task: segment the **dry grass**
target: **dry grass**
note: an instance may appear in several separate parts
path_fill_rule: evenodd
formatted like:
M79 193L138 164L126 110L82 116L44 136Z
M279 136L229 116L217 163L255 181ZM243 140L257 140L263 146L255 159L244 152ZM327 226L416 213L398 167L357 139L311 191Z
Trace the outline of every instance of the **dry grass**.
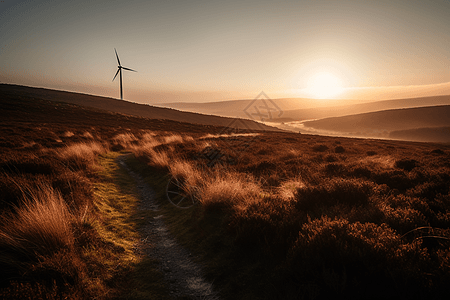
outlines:
M450 278L448 242L450 235L450 165L443 162L448 152L432 150L434 146L404 146L398 142L352 140L321 137L264 134L257 137L245 148L241 147L247 137L204 136L199 140L158 149L166 152L169 162L168 172L173 176L182 178L191 185L200 204L199 209L183 226L192 226L194 244L203 245L201 251L214 251L214 257L223 257L220 267L213 266L213 276L228 276L227 287L242 282L254 288L251 295L264 299L277 298L294 298L318 293L322 298L341 296L345 298L364 298L369 295L384 298L400 290L407 291L408 298L415 299L448 291L442 279L431 279L430 274L440 274L445 278ZM233 157L240 148L239 159L224 167L206 167L210 159L204 155L207 149L218 150L221 155ZM428 227L439 233L439 237L401 236L419 227ZM257 264L264 270L261 276L230 278L236 268L243 268L243 272L249 272ZM229 263L237 259L241 264ZM248 259L247 265L240 257ZM280 297L279 290L286 290ZM268 286L277 286L275 291ZM216 245L228 245L222 248Z
M94 136L89 132L87 131L83 133L82 136L89 139L94 139Z
M55 285L50 290L45 286L38 285L26 288L26 292L32 294L32 298L37 297L40 292L55 294L55 298L63 296L68 297L67 292L71 293L74 297L78 297L85 292L80 279L84 277L85 266L76 253L74 232L72 224L75 220L61 194L45 182L33 189L27 189L24 193L23 203L17 208L15 212L4 215L0 227L0 247L2 251L0 258L0 264L4 273L1 275L6 277L14 275L18 278L27 278L32 281ZM15 289L0 292L6 297L17 297Z
M166 136L162 138L164 144L175 143L182 143L183 141L183 137L180 135L174 134L172 135Z
M138 139L134 134L128 132L126 133L121 133L113 137L111 140L113 144L114 150L118 150L125 149L129 148L137 143Z
M226 172L222 173L217 172L217 173L210 177L206 177L201 184L199 201L206 210L223 209L229 209L231 208L241 210L262 198L263 192L259 184L247 176L242 174Z
M62 151L57 154L60 159L64 162L71 168L75 170L86 170L90 167L95 164L95 160L97 155L101 154L106 153L107 149L104 145L98 142L91 142L87 143L79 143L70 145L65 147Z
M46 209L23 204L21 189L16 189L11 178L22 186L32 187L40 180L49 183L66 200L65 211L69 213L69 235L47 234L49 241L37 243L38 235L28 233L28 239L17 237L27 231L1 227L3 284L14 278L39 282L41 278L56 280L56 287L74 286L90 278L105 290L121 277L108 280L104 266L115 267L114 261L130 244L118 245L116 236L127 236L125 222L120 218L111 228L114 233L100 236L92 224L96 212L88 212L91 206L90 183L86 176L99 153L105 153L107 142L118 150L129 149L151 166L159 166L158 170L151 169L156 182L165 176L157 171L169 172L189 183L201 204L188 211L184 210L176 215L180 236L190 232L189 241L208 265L207 272L229 298L267 299L330 298L360 299L369 298L436 298L440 295L449 295L450 265L449 239L450 235L450 147L445 145L339 138L279 133L262 133L257 136L217 135L224 130L159 120L149 120L99 113L73 107L54 107L35 100L25 103L32 121L24 125L22 113L13 120L10 113L5 114L6 126L0 127L0 168L8 175L0 174L2 218L12 224L32 218L31 210L36 211L35 218L56 211L56 215L64 215L63 203ZM207 150L219 150L226 168L207 168L211 158ZM114 210L123 211L113 194L109 204L103 207L105 215ZM61 232L65 230L43 222L35 230ZM93 144L90 137L77 134L90 131L98 142ZM66 138L59 135L72 130L76 135ZM5 99L11 105L18 105L20 99ZM24 252L26 243L36 253ZM103 294L93 292L84 298L94 297ZM12 205L16 207L17 214L9 213ZM44 258L39 252L51 251ZM204 137L193 141L189 136ZM105 186L104 193L109 193L111 188ZM18 264L6 263L13 258ZM48 122L52 125L34 126ZM416 228L429 228L426 232Z
M279 192L278 192L281 197L286 200L290 200L294 198L295 193L297 190L305 187L305 184L303 180L299 178L292 178L282 183L279 188Z
M21 206L12 214L3 220L1 235L3 241L9 241L9 245L21 253L25 252L45 254L61 248L71 248L73 245L73 236L71 228L72 214L70 213L67 205L60 193L47 184L42 184L34 190L29 190L25 192L26 196Z
M71 137L75 135L72 131L67 131L63 133L62 136L65 137Z

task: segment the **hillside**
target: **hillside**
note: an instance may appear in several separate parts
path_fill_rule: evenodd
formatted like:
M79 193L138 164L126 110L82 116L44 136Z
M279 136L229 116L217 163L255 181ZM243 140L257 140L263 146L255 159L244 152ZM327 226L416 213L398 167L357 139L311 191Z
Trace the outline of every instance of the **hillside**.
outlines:
M185 111L196 112L224 116L248 118L248 115L244 113L246 109L255 99L245 99L243 100L235 100L200 103L192 103L182 102L161 104L161 106L173 108ZM282 98L278 99L270 99L283 113L281 118L285 118L286 113L292 110L310 109L314 110L318 108L326 108L344 105L351 105L359 103L361 102L357 100L341 100L337 104L335 100L323 100L317 101L316 99L300 98Z
M320 136L285 132L258 132L254 134L221 135L223 128L168 120L141 118L64 102L51 101L18 94L2 96L0 103L0 205L0 299L296 299L316 294L318 299L390 299L402 290L405 299L438 299L438 295L449 294L450 180L450 145ZM202 297L194 297L185 286L208 287ZM204 277L197 276L191 262L198 262L204 269ZM183 247L186 255L179 255L178 246Z
M428 128L421 128L405 130L398 130L390 132L389 137L393 139L414 141L429 142L433 142L450 143L450 127L435 127L431 128L427 127Z
M426 97L390 100L385 100L373 102L361 103L357 103L349 105L345 105L328 107L319 107L284 111L283 117L286 120L279 120L280 122L284 122L288 119L292 121L300 121L332 117L336 117L357 114L380 111L386 110L408 108L443 105L450 105L450 96L435 96L433 97Z
M331 117L335 117L356 114L379 111L383 110L418 107L442 105L450 105L450 96L436 96L432 97L425 97L401 99L375 101L341 100L320 100L299 98L281 99L271 99L280 109L283 113L280 118L274 118L272 122L278 122L301 121ZM244 111L245 109L253 100L233 100L229 101L224 101L204 103L172 103L164 104L163 106L187 111L226 116L248 118Z
M450 126L450 105L436 106L389 110L367 113L338 117L326 118L318 120L302 122L305 127L311 127L315 129L322 130L345 133L356 133L385 132L432 127L446 127Z
M218 126L233 127L243 129L277 131L280 130L249 120L235 120L230 118L226 118L215 116L211 116L195 113L183 112L173 109L157 107L109 98L84 94L46 89L29 87L14 85L0 84L0 93L1 99L5 97L12 98L38 99L70 103L82 106L90 107L128 115L154 119L161 119L197 124Z

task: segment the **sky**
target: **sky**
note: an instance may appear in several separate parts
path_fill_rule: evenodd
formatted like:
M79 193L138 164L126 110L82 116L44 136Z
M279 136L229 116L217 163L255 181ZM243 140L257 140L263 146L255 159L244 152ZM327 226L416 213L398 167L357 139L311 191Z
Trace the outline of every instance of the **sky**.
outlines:
M0 82L80 92L116 98L120 97L118 80L112 81L117 69L117 62L114 52L116 48L123 66L137 71L123 73L124 99L141 103L157 104L182 101L197 102L255 98L262 90L271 98L318 96L308 94L312 78L321 73L326 73L338 82L339 93L326 96L339 99L386 99L450 93L450 1L415 1L318 0L314 1L199 1L136 1L86 0L68 1L12 1L0 1Z

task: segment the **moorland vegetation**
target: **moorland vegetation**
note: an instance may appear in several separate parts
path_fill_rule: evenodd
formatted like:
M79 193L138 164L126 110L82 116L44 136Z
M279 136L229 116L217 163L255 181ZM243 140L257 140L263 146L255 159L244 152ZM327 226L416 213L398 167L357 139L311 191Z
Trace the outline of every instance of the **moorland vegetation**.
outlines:
M352 298L431 299L449 295L450 265L450 149L449 145L316 136L277 132L238 132L221 127L206 126L163 120L152 120L109 113L68 104L35 99L2 99L0 178L1 204L0 244L1 294L3 298L55 299L60 298L114 298L125 288L127 275L134 269L134 263L123 263L123 258L133 255L126 245L105 237L112 208L102 209L104 199L98 194L99 184L109 183L101 174L106 172L100 158L119 152L132 152L135 157L130 163L157 191L172 232L185 247L189 248L204 265L207 276L214 282L223 298L298 299ZM174 177L181 183L182 192L197 203L188 209L180 209L170 204L165 197L166 185ZM116 225L109 232L121 231ZM129 244L136 242L131 235Z

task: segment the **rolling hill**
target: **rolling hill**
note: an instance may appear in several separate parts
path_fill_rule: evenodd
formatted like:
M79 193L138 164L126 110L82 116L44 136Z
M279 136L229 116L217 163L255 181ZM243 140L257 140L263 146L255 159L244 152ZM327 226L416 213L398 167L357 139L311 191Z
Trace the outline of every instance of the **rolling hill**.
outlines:
M223 116L249 118L245 112L246 108L256 99L244 99L242 100L234 100L200 103L191 103L183 102L160 104L164 107L168 107L185 111L196 112ZM270 99L284 114L280 117L285 119L285 113L294 110L309 109L326 108L331 106L333 107L337 105L335 100L325 100L317 101L316 99L300 98L281 98L279 99ZM351 105L359 103L361 102L357 100L341 100L339 105Z
M443 105L439 106L434 106L387 110L339 117L334 117L302 122L305 127L311 127L317 130L330 131L359 136L373 136L380 132L384 133L384 137L422 141L450 142L450 133L444 129L450 126L450 105ZM425 132L423 128L428 128ZM437 134L436 130L441 132ZM423 133L428 132L428 134ZM434 132L434 134L429 133Z
M243 129L256 130L279 131L279 129L256 122L252 120L236 119L179 111L174 109L158 107L109 98L84 94L23 86L4 84L0 84L0 97L38 99L70 103L83 106L134 116L152 119L169 120L188 123L206 125L229 127Z
M354 100L320 100L299 98L271 99L283 112L281 118L275 118L271 122L278 122L301 121L357 114L384 110L406 108L442 105L450 105L450 96L435 96L431 97L425 97L401 99L374 101L370 102ZM196 112L225 116L248 118L243 110L254 100L233 100L229 101L224 101L204 103L167 103L162 106L169 107L185 111Z

